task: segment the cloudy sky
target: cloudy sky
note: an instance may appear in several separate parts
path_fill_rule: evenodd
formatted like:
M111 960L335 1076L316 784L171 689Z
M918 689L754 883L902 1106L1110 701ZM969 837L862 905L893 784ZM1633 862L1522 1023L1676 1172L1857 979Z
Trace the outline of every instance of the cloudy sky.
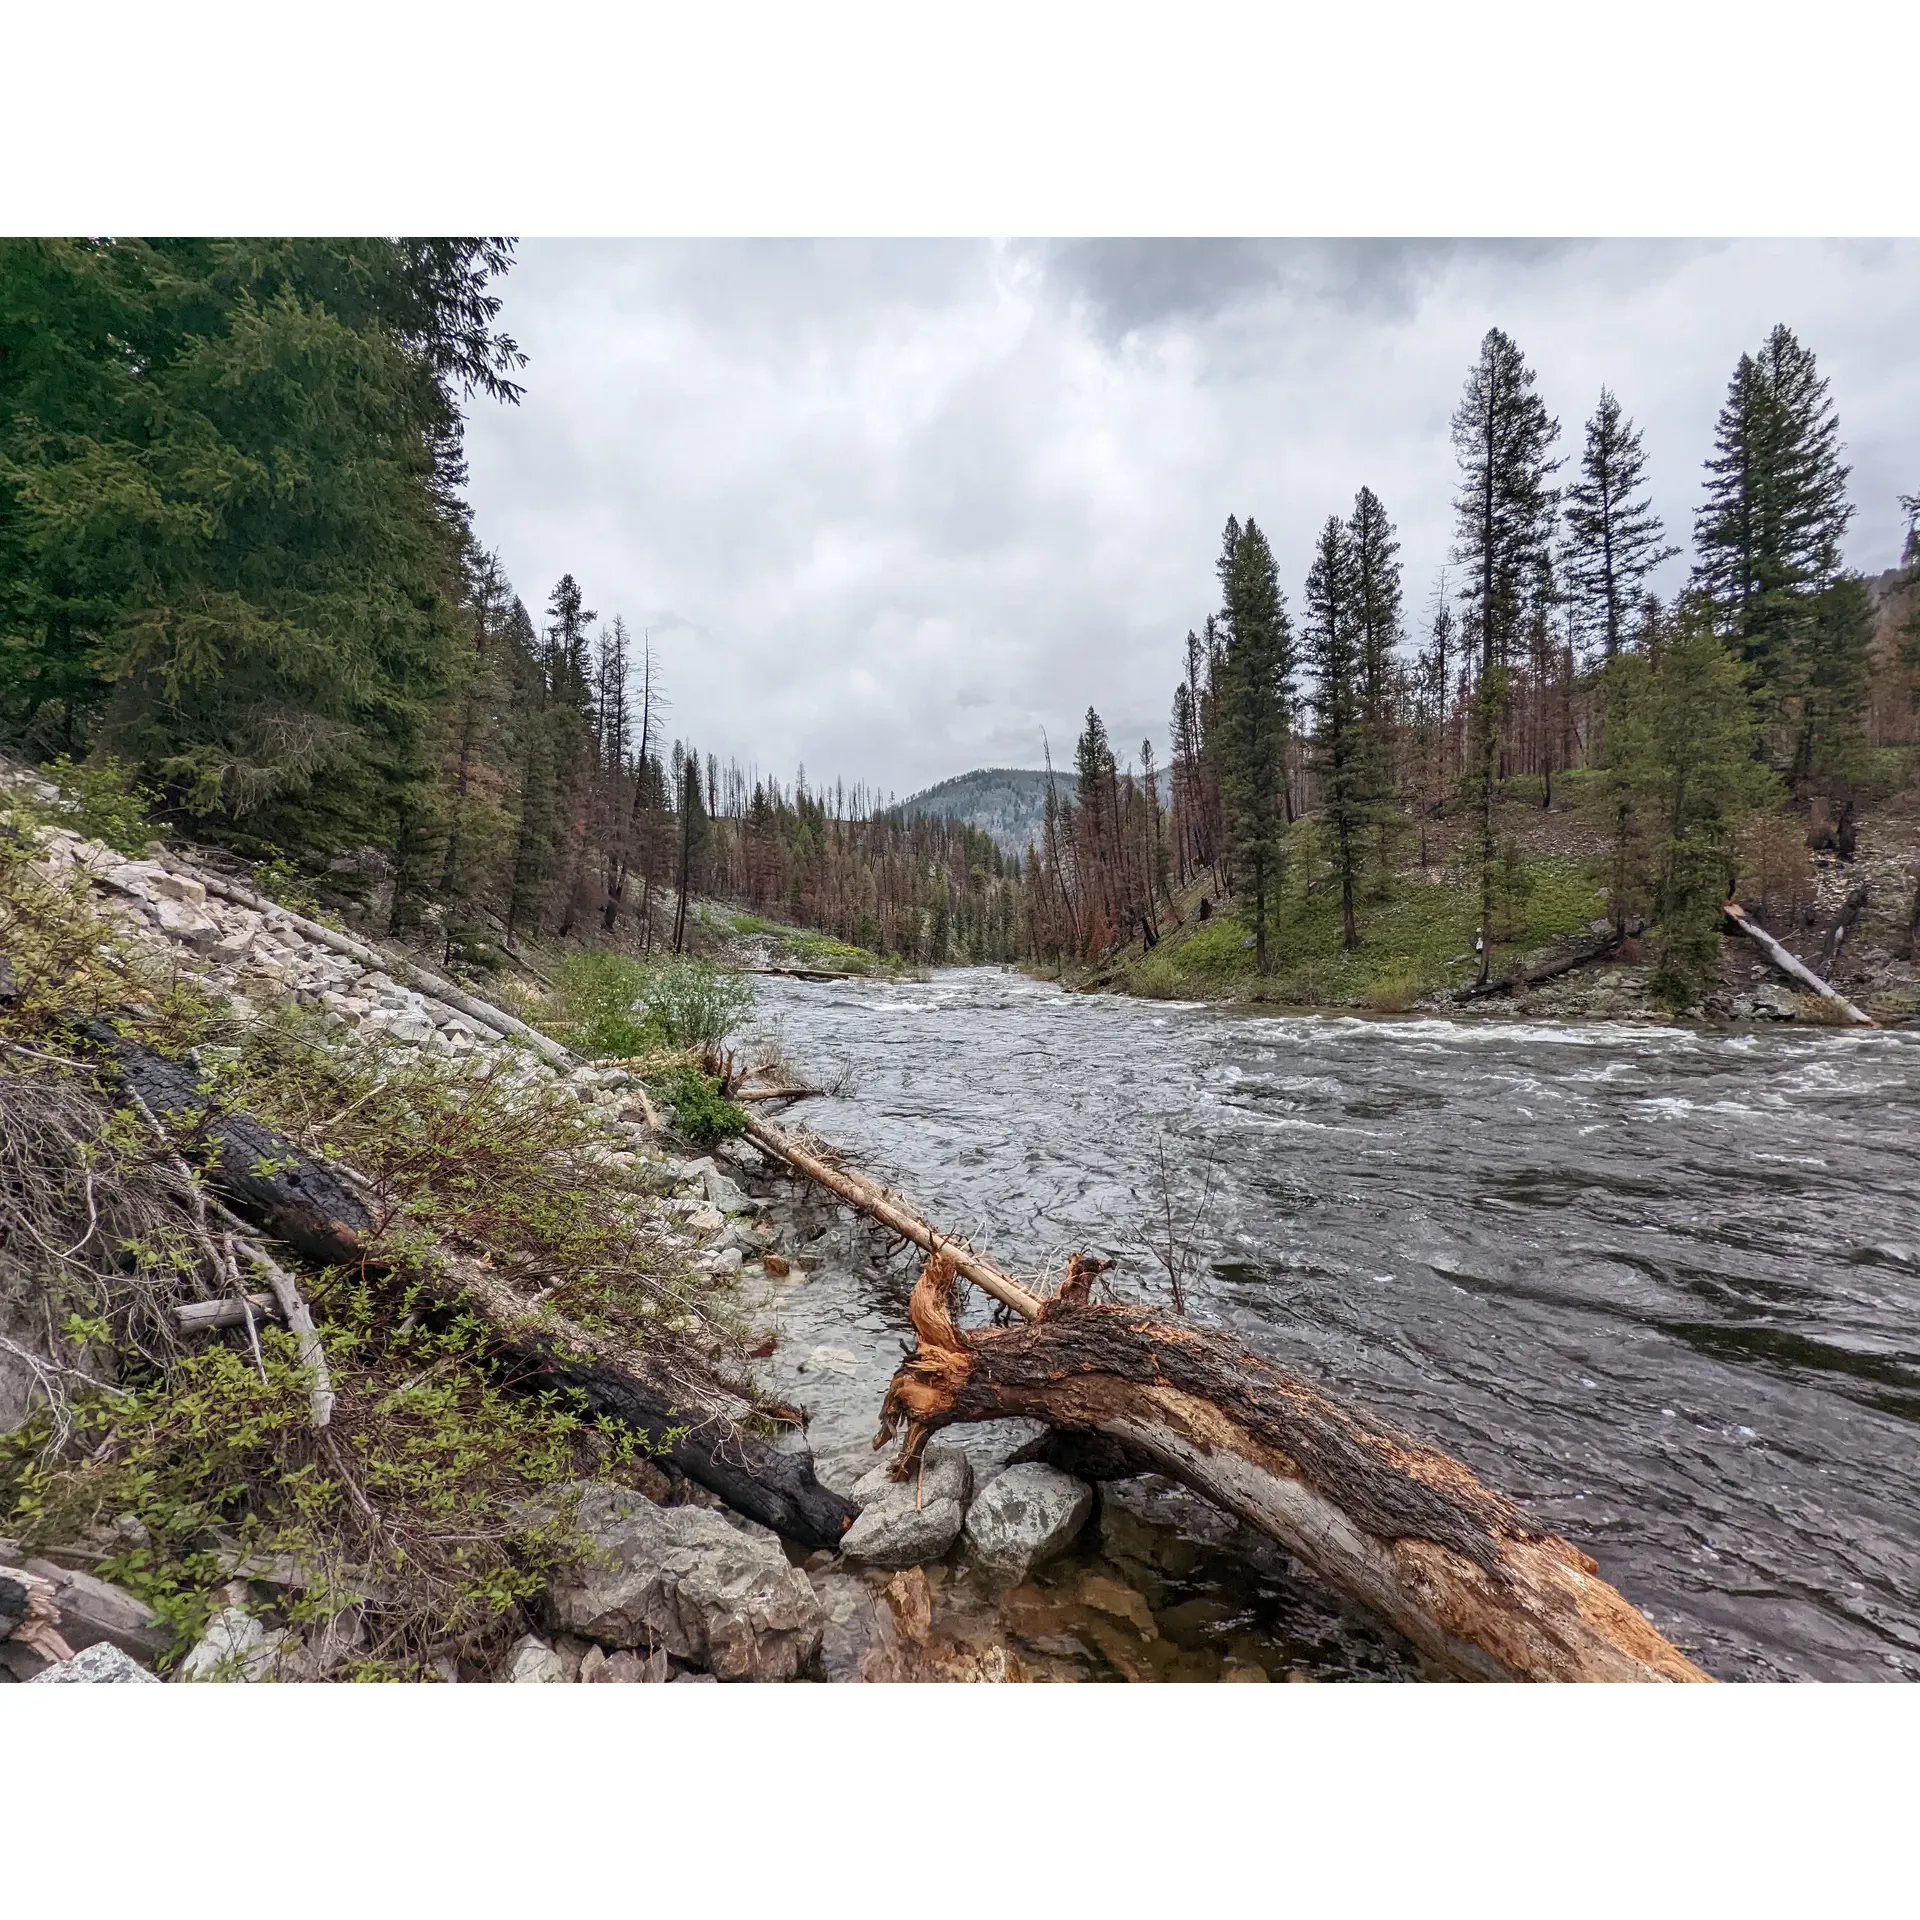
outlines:
M1920 242L525 242L505 288L504 321L530 356L520 408L476 410L468 436L476 519L538 621L553 581L572 570L594 608L653 635L679 734L768 773L863 780L902 795L978 765L1038 765L1044 732L1062 756L1092 702L1121 746L1164 737L1183 636L1215 603L1213 564L1229 512L1261 522L1296 606L1315 530L1371 484L1400 527L1410 612L1427 602L1451 541L1449 417L1484 329L1502 325L1528 354L1571 456L1603 381L1644 428L1657 506L1684 540L1729 372L1777 320L1793 327L1830 377L1852 472L1851 564L1876 573L1899 558L1898 495L1920 486Z

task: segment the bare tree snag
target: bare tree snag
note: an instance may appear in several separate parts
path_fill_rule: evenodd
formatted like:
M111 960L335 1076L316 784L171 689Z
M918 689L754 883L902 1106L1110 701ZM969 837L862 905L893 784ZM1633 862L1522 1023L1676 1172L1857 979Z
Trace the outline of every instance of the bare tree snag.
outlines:
M951 1317L955 1262L945 1249L926 1262L909 1308L918 1342L894 1376L883 1404L879 1447L904 1424L907 1438L891 1472L904 1480L932 1434L947 1425L1021 1415L1114 1440L1274 1540L1393 1625L1444 1668L1465 1678L1579 1681L1699 1681L1708 1678L1597 1573L1596 1563L1564 1540L1529 1526L1514 1503L1486 1488L1462 1462L1381 1429L1217 1334L1186 1323L1161 1323L1139 1307L1095 1305L1087 1297L1096 1264L1076 1257L1067 1283L1030 1326L962 1333Z
M1855 1005L1847 1000L1828 982L1817 975L1768 933L1753 922L1736 900L1728 899L1723 910L1728 920L1763 949L1776 967L1818 995L1838 1005L1852 1023L1870 1027L1877 1024Z
M1031 1319L1039 1315L1044 1301L1004 1270L934 1229L914 1210L867 1178L828 1162L783 1131L749 1113L746 1132L757 1144L859 1211L931 1254L946 1253L959 1273L1023 1317Z

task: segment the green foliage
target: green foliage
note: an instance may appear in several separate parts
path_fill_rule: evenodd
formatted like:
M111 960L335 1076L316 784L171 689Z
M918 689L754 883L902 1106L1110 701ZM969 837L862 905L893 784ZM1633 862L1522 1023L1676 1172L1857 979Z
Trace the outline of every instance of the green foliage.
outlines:
M71 1540L129 1514L148 1536L105 1564L102 1574L146 1599L176 1636L163 1668L191 1645L221 1602L216 1593L237 1563L293 1560L304 1582L281 1608L287 1626L307 1629L377 1594L365 1610L371 1640L353 1678L413 1678L433 1656L503 1642L563 1545L512 1520L515 1503L579 1472L588 1423L570 1396L530 1398L505 1391L484 1363L488 1331L472 1319L430 1314L419 1301L380 1306L365 1286L335 1288L319 1327L335 1388L334 1458L314 1444L304 1372L291 1336L268 1324L260 1327L261 1372L244 1345L212 1345L140 1384L130 1398L95 1400L78 1413L78 1445L49 1461L37 1422L0 1442L0 1525L35 1545ZM598 1474L636 1457L636 1437L613 1430L599 1438ZM380 1530L367 1529L354 1489L380 1511Z
M717 1048L750 1016L756 1003L753 983L742 974L706 961L680 957L657 961L647 968L641 997L646 1020L664 1044L680 1048Z
M508 258L494 242L155 239L0 241L0 654L0 731L38 754L110 747L207 831L328 847L388 840L408 792L430 776L426 730L461 663L449 597L464 533L449 492L458 475L458 397L477 384L508 397L512 345L491 333L486 281Z
M1711 975L1717 951L1719 912L1739 873L1739 833L1753 811L1778 799L1778 786L1754 754L1756 723L1740 662L1696 609L1672 619L1653 635L1654 647L1620 654L1605 669L1604 786L1614 837L1611 871L1612 913L1617 925L1644 909L1649 916L1656 966L1652 990L1676 1010L1696 1001Z
M46 777L61 789L63 804L52 810L58 823L128 855L140 853L158 834L151 815L161 796L140 782L125 763L108 754L77 762L61 754L45 768Z
M678 1131L697 1144L711 1144L746 1132L747 1115L740 1106L726 1099L719 1082L691 1067L681 1066L666 1070L655 1083L672 1109Z
M1282 876L1282 798L1286 785L1285 750L1291 719L1294 648L1274 556L1264 535L1250 518L1244 529L1230 516L1216 570L1222 587L1225 646L1215 678L1217 731L1210 739L1223 800L1229 850L1242 893L1253 907L1256 960L1260 972L1269 970L1269 904Z
M553 1023L558 1037L578 1052L594 1058L630 1058L659 1045L664 1037L640 1006L652 970L638 960L608 952L570 952L561 963L559 978L560 1015Z

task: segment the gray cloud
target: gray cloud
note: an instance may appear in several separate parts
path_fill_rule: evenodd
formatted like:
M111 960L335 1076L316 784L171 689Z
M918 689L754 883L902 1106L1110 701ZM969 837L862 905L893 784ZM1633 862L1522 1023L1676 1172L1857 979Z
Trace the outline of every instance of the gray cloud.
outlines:
M1162 740L1181 637L1214 603L1213 558L1227 513L1252 514L1269 530L1295 600L1315 527L1369 483L1400 524L1411 606L1422 604L1448 552L1453 471L1446 424L1481 334L1495 323L1514 334L1535 364L1569 454L1604 380L1644 425L1660 509L1683 539L1732 362L1783 318L1818 352L1838 400L1858 507L1850 558L1876 572L1898 555L1897 494L1920 485L1920 243L1098 241L1094 242L528 243L506 287L506 320L532 355L522 407L476 413L469 440L478 533L497 547L536 618L560 572L575 572L594 607L654 633L674 702L673 722L706 748L790 777L796 764L905 792L980 763L1036 764L1043 730L1061 752L1093 702L1120 741Z

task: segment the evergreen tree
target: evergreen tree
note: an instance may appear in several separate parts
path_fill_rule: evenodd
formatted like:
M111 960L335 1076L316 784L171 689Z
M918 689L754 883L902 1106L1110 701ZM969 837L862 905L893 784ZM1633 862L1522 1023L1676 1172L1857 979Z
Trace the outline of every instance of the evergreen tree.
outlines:
M1340 886L1344 946L1350 950L1360 945L1355 916L1355 883L1360 857L1360 840L1371 813L1371 770L1368 756L1366 683L1358 550L1350 527L1331 515L1320 534L1306 586L1303 638L1306 665L1314 677L1315 769L1320 774L1324 817L1332 842L1333 869Z
M1283 878L1282 834L1287 782L1286 756L1294 666L1292 639L1271 548L1251 518L1243 530L1232 516L1227 522L1217 571L1224 597L1220 623L1225 639L1214 684L1219 707L1217 723L1218 768L1226 830L1234 864L1237 892L1251 896L1254 910L1257 968L1264 975L1270 972L1268 910Z
M511 255L492 241L97 239L0 241L0 640L10 667L0 687L0 730L32 752L106 747L130 759L203 837L331 851L371 843L421 866L417 830L432 810L437 725L468 660L458 607L463 541L458 401L478 389L511 401L518 350L491 326L499 303L486 289Z
M1812 355L1783 324L1774 328L1757 356L1741 356L1718 420L1714 454L1707 464L1707 499L1696 515L1694 587L1714 609L1719 629L1739 650L1778 752L1784 752L1794 703L1804 686L1813 601L1840 575L1842 539L1853 510L1846 500L1847 467L1841 464L1837 416Z
M1477 820L1475 851L1481 886L1480 980L1488 978L1492 954L1496 852L1494 827L1499 745L1506 719L1508 672L1524 631L1530 596L1538 586L1540 556L1550 545L1559 495L1549 483L1559 464L1549 457L1559 429L1534 391L1535 375L1510 337L1492 328L1485 337L1451 426L1462 475L1456 501L1456 557L1467 575L1460 596L1466 610L1466 642L1479 653L1469 786Z
M1567 489L1564 575L1579 634L1590 644L1597 640L1603 659L1614 659L1628 636L1630 619L1640 608L1648 575L1680 550L1665 543L1663 527L1646 492L1646 461L1640 433L1609 388L1602 387L1596 412L1587 422L1579 477Z
M1353 601L1359 656L1365 800L1374 828L1374 858L1380 883L1384 887L1391 869L1394 814L1386 803L1397 787L1396 747L1398 736L1394 665L1402 618L1402 585L1397 534L1377 496L1364 486L1358 493L1345 531L1353 565Z
M1606 669L1608 718L1604 763L1605 792L1616 823L1613 915L1617 926L1646 905L1656 965L1654 989L1676 1009L1694 1002L1711 978L1718 947L1720 911L1738 875L1737 834L1746 817L1773 797L1774 781L1754 756L1755 722L1740 663L1696 607L1662 621L1651 648L1621 653Z

